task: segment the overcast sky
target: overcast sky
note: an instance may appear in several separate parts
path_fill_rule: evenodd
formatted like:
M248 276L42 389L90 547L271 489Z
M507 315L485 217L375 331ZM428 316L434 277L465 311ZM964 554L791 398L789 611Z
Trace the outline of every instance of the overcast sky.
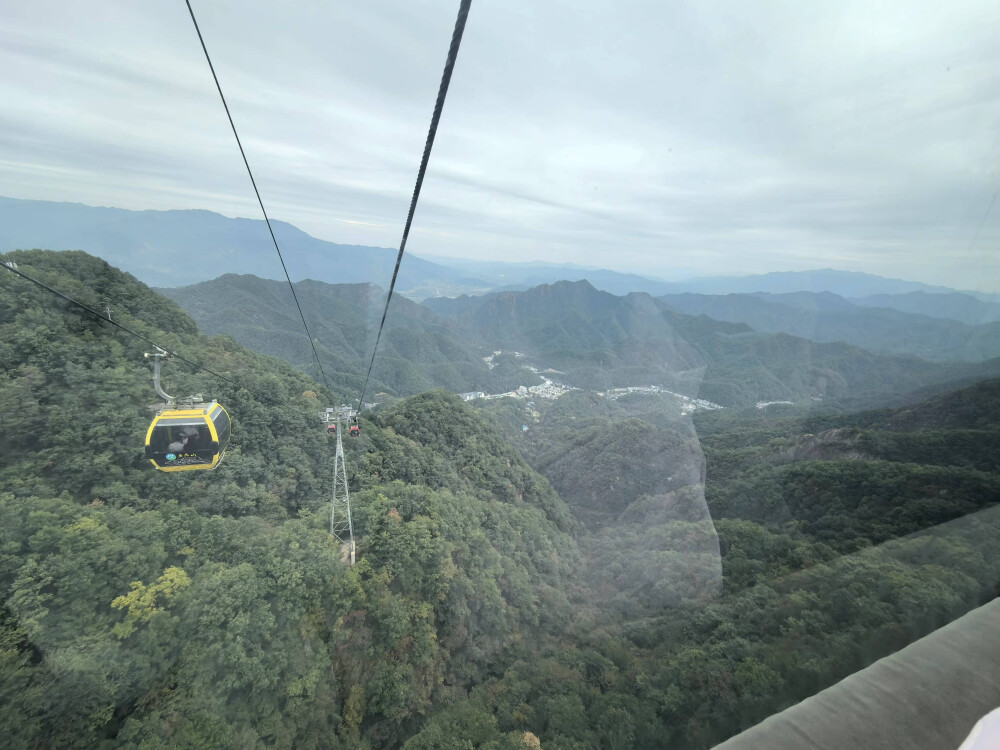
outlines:
M831 267L989 291L1000 287L1000 204L989 210L1000 181L1000 3L909 0L823 2L475 0L408 248L415 254L520 261L572 262L666 277ZM288 1L192 0L269 213L326 240L392 247L399 239L458 4L443 0ZM202 208L259 219L259 210L182 0L31 1L0 4L0 195L141 209Z

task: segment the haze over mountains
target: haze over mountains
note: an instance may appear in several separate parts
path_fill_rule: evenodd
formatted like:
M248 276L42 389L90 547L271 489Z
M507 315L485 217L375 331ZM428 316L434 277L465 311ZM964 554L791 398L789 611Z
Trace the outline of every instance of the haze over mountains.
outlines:
M880 294L852 299L855 304L872 307L881 307L954 320L974 325L1000 320L1000 304L994 297L992 302L984 300L972 295L952 292L948 293L935 294L920 291L903 294Z
M537 377L513 364L513 358L499 358L488 368L478 348L453 333L432 311L401 296L394 298L372 373L372 395L385 388L393 394L412 394L441 387L458 392L476 390L501 392L538 381ZM281 358L319 377L312 351L286 282L230 273L212 281L179 288L165 288L157 290L180 304L207 334L226 334L256 351ZM384 291L371 284L328 284L312 280L296 283L296 291L326 373L337 387L359 391L369 362L385 297Z
M495 350L523 352L538 369L555 369L566 384L591 390L655 384L728 406L783 400L870 404L916 391L967 383L995 372L1000 349L1000 301L990 296L845 271L825 270L665 281L605 270L562 265L461 261L454 267L407 255L373 375L376 388L400 396L436 387L497 393L539 381L523 362L503 356L487 365L482 358ZM0 198L0 250L17 247L82 248L125 268L179 302L209 333L226 333L254 349L286 359L316 376L312 354L262 220L228 218L208 211L138 211ZM346 388L356 388L366 364L395 256L393 249L339 245L314 238L284 222L273 223L323 363Z
M154 286L179 286L211 280L227 273L252 273L263 278L285 278L263 220L226 217L210 211L140 211L0 197L0 252L21 249L83 250L100 257ZM540 263L511 263L435 258L435 262L408 253L401 267L397 292L415 299L502 290L520 290L564 280L586 280L599 289L620 295L640 291L656 296L683 293L716 294L746 293L829 292L846 297L871 297L861 305L899 307L900 311L937 315L928 305L949 311L947 316L972 325L1000 320L1000 297L976 292L958 294L948 288L854 272L830 270L765 273L757 276L692 278L682 281L667 281L617 271ZM293 281L310 278L330 283L370 282L387 288L397 249L338 244L313 237L287 223L271 220ZM884 297L924 292L923 296L895 302Z
M724 405L741 405L770 400L875 400L937 384L977 377L1000 367L1000 359L975 364L935 363L909 356L881 355L841 342L821 343L783 333L760 332L747 325L675 312L666 302L638 292L620 297L597 290L586 281L544 285L525 292L490 293L484 296L426 300L423 304L456 324L464 336L499 342L497 348L512 347L565 373L562 377L570 384L594 389L650 383L672 385L682 390L697 381L699 397Z
M202 27L175 5L110 2L110 7L9 3L0 13L5 78L0 192L146 208L221 209L146 211L0 199L0 750L171 750L704 750L816 693L819 712L791 717L789 744L864 750L882 736L913 737L906 750L949 750L1000 698L988 685L1000 669L1000 287L1000 228L994 165L998 3L967 11L937 4L725 5L616 6L476 3L433 158L427 143L418 182L427 179L401 275L395 246L454 7L396 2L361 4L325 20L307 5L205 3ZM891 680L844 679L983 604L996 627L944 631L936 658L898 660ZM219 453L214 470L164 474L149 463L162 434L169 469L194 469L199 448ZM282 221L262 222L225 124L229 111L255 190ZM850 712L866 741L824 742ZM769 721L742 746L772 750ZM358 405L330 426L331 405ZM824 700L838 684L846 711ZM556 258L610 268L528 261Z
M906 312L881 306L865 306L829 292L797 292L782 294L763 293L718 295L689 294L665 295L658 299L670 309L694 315L702 314L718 320L745 323L759 332L787 333L820 342L847 342L876 352L917 356L934 361L980 361L1000 356L1000 324L996 321L975 325L915 312ZM882 295L865 299L891 304L898 296ZM994 311L985 303L967 297L981 305L981 314L985 317ZM921 299L964 295L937 295L915 292ZM908 299L897 304L906 305Z
M151 285L176 286L213 279L224 274L252 270L263 278L284 279L283 273L264 221L253 219L229 218L210 211L136 211L71 204L0 198L0 251L32 248L66 250L79 249L101 257ZM315 277L332 283L389 282L395 261L396 249L335 244L314 238L290 224L272 219L271 223L294 281ZM463 273L414 257L408 257L398 282L401 289L424 284L460 284L464 290L482 283L466 279Z
M971 363L880 354L842 342L818 342L785 333L751 329L750 325L679 312L667 301L641 293L618 296L595 289L589 282L581 281L541 285L525 292L503 292L474 297L430 299L419 305L402 297L394 299L373 372L377 389L401 396L440 386L458 392L499 393L539 382L539 376L526 367L554 371L550 377L571 386L597 392L616 387L655 385L727 406L746 406L762 401L790 401L832 406L839 403L883 404L912 391L958 385L1000 371L1000 360ZM281 357L312 373L312 354L286 284L247 275L229 275L201 284L160 291L180 304L208 334L225 333L257 351ZM295 285L327 374L346 388L358 388L373 344L384 293L373 285L333 285L312 281ZM906 316L893 311L859 308L858 330L864 330L864 314ZM959 322L929 320L933 324L969 329ZM496 351L505 352L487 365L482 358ZM750 295L752 303L769 304Z

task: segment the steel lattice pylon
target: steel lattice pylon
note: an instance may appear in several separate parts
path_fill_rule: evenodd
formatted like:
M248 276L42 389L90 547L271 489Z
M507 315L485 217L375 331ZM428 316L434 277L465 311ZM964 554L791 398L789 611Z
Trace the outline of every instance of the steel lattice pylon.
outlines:
M334 414L334 410L328 409L324 416L328 422L332 421L337 425L335 463L334 467L330 523L330 533L341 545L346 557L348 552L351 566L355 563L355 547L350 505L349 490L342 441L342 426L348 426L355 413L348 407L343 407L339 413Z

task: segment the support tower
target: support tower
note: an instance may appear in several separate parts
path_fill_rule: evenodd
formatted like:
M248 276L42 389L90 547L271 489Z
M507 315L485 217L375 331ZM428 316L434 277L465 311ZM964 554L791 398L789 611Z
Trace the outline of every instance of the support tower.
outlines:
M345 561L349 559L351 565L355 565L355 552L348 483L342 443L343 428L348 428L355 413L350 406L343 406L338 409L329 408L320 415L327 424L336 424L336 448L331 505L330 534L340 543Z

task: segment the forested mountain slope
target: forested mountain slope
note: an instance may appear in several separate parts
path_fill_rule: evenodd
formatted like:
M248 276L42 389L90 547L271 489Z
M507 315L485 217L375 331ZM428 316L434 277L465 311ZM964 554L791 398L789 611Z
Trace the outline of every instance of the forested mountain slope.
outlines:
M922 528L973 513L1000 500L1000 457L995 448L1000 436L1000 380L991 380L908 407L855 414L789 418L716 413L699 415L696 421L708 462L708 501L715 517L736 517L777 524L792 522L842 552L866 544L915 532Z
M666 379L681 391L698 387L691 380L702 365L698 352L665 319L650 296L637 294L620 297L597 290L585 280L538 286L525 292L505 292L476 297L426 300L423 304L441 315L454 320L459 330L493 348L503 350L515 349L528 354L542 367L551 367L566 373L561 379L573 385L590 388L649 382L650 378ZM726 325L731 331L741 329Z
M546 747L609 747L613 738L627 737L626 747L705 748L828 685L1000 593L1000 556L994 540L1000 529L1000 471L994 446L1000 443L1000 381L989 381L912 406L866 413L789 417L759 409L700 411L686 425L672 396L635 393L611 401L580 392L528 409L512 401L483 403L481 409L517 443L591 529L585 540L588 583L601 626L587 645L612 663L552 649L543 663L516 663L497 684L477 692L479 704L496 712L504 728L526 715ZM710 511L721 555L724 595L714 601L671 602L657 586L668 580L668 590L690 592L701 570L697 519L704 506ZM543 674L561 669L576 673L571 693L549 686ZM701 470L706 478L700 499L696 482ZM518 434L523 420L530 432Z
M0 732L6 747L481 749L705 748L933 629L998 593L998 470L988 449L1000 439L995 382L897 410L804 417L751 409L698 412L693 424L670 395L631 394L612 401L584 391L533 406L511 399L485 402L480 414L447 392L428 392L362 416L362 437L346 440L359 564L349 568L327 533L332 445L315 415L333 396L287 363L251 352L227 337L206 338L176 305L101 261L81 253L31 252L8 254L21 269L92 306L112 298L114 319L234 380L230 384L171 361L163 374L168 392L201 391L229 407L235 431L230 451L218 471L174 476L152 471L140 447L154 398L144 345L0 268L0 685ZM691 333L718 325L705 318L676 318Z
M384 390L393 394L408 395L439 387L458 392L471 391L504 392L539 380L529 372L521 369L508 359L500 359L489 369L475 344L454 334L432 311L395 294L379 346L379 354L372 372L371 394ZM259 352L281 357L319 378L313 354L287 283L231 273L214 280L185 287L159 289L161 293L177 302L207 334L223 333ZM385 292L372 284L330 284L306 279L294 286L327 375L360 391L385 303Z
M553 490L455 398L440 393L405 403L364 424L364 436L346 445L354 492L359 564L349 568L326 532L333 444L316 420L322 389L284 362L252 353L224 337L206 339L174 304L96 258L79 253L33 252L8 254L26 272L89 305L115 298L115 319L235 380L233 385L170 362L163 376L169 391L199 390L224 402L233 418L233 443L220 469L191 476L157 473L141 455L153 392L143 344L5 271L0 278L0 456L0 731L5 747L392 747L408 737L426 714L455 691L481 680L493 661L517 644L565 626L570 617L566 580L577 557L570 516ZM440 435L417 427L439 421L452 427Z
M695 393L701 397L726 406L746 405L760 401L821 399L827 401L874 402L934 384L948 382L972 374L982 378L1000 370L1000 359L974 365L936 364L910 357L879 355L844 343L819 343L789 335L756 332L746 325L679 313L643 293L619 297L599 291L583 281L542 286L523 292L509 292L473 297L427 300L422 304L456 323L458 329L497 348L514 348L528 354L541 366L561 370L566 383L588 388L655 384Z

